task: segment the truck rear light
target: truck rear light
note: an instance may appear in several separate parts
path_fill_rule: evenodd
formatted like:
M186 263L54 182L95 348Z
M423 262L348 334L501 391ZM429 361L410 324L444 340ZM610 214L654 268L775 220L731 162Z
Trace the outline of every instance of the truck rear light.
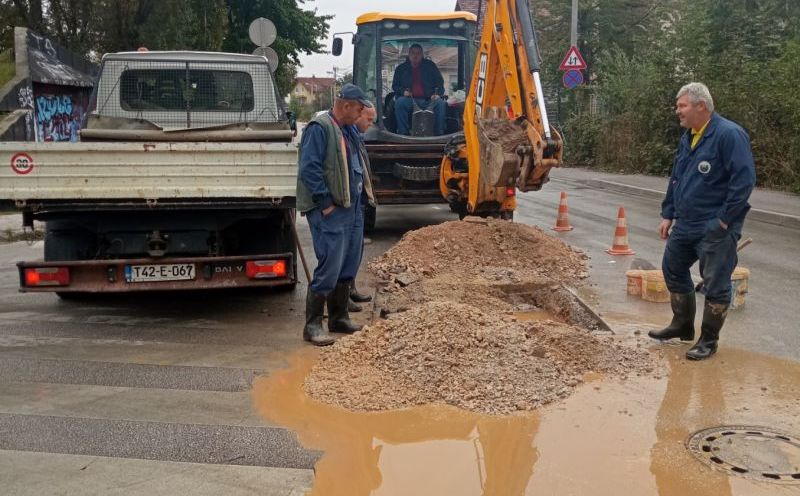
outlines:
M506 196L515 196L516 191L515 187L511 186L508 186L506 189Z
M43 267L39 268L25 268L25 282L26 286L65 286L70 284L70 276L69 269L65 267Z
M264 279L271 278L286 277L286 260L265 260L263 261L250 261L246 262L246 273L249 279Z

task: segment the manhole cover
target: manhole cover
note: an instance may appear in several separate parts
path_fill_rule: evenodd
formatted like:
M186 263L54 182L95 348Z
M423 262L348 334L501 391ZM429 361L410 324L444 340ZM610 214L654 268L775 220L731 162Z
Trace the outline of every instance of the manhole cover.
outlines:
M786 434L762 427L748 426L723 426L702 430L690 436L686 443L690 452L702 462L712 467L740 476L761 481L783 484L800 484L800 440Z

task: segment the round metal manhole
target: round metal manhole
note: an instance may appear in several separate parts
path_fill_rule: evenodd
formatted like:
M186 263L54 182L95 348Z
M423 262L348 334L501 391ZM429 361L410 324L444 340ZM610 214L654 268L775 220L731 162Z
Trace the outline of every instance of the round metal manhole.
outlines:
M714 468L739 476L764 482L783 484L800 484L800 440L786 434L762 427L750 426L722 426L698 431L687 439L686 445L688 450L702 462Z

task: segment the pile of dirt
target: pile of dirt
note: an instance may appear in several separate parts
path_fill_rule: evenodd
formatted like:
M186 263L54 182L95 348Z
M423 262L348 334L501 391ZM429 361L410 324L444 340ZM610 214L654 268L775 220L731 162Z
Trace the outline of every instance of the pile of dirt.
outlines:
M462 281L467 277L474 276L519 282L525 279L545 277L556 282L575 283L589 276L586 270L586 255L535 227L501 220L468 217L463 221L452 221L408 232L396 245L368 265L369 269L380 279L389 283L388 290L409 285L423 278L432 278L449 274Z
M646 350L626 345L609 335L598 334L599 321L564 285L577 286L587 277L587 256L535 227L493 219L466 218L464 222L449 222L409 232L393 247L368 265L381 283L375 304L383 317L360 332L340 339L324 352L304 383L305 391L314 399L359 411L385 410L441 402L469 410L490 414L507 414L534 409L568 396L590 371L617 378L654 372L657 361ZM520 312L549 315L552 320L522 321Z
M590 371L617 378L652 373L656 367L656 360L645 350L626 346L609 336L598 336L572 326L552 321L518 321L513 317L482 311L470 305L447 302L429 302L375 323L361 332L343 338L326 351L305 381L305 390L312 398L356 411L372 411L402 408L431 403L444 403L487 414L507 414L534 409L568 396Z

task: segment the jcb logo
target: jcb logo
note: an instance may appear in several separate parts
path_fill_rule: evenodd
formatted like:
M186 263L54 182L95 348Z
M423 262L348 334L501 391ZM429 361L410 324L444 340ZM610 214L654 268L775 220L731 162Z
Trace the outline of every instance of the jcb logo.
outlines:
M486 84L485 80L488 62L488 56L486 53L482 53L480 57L476 96L476 103L475 118L479 120L482 116L482 106L485 95L485 88Z

